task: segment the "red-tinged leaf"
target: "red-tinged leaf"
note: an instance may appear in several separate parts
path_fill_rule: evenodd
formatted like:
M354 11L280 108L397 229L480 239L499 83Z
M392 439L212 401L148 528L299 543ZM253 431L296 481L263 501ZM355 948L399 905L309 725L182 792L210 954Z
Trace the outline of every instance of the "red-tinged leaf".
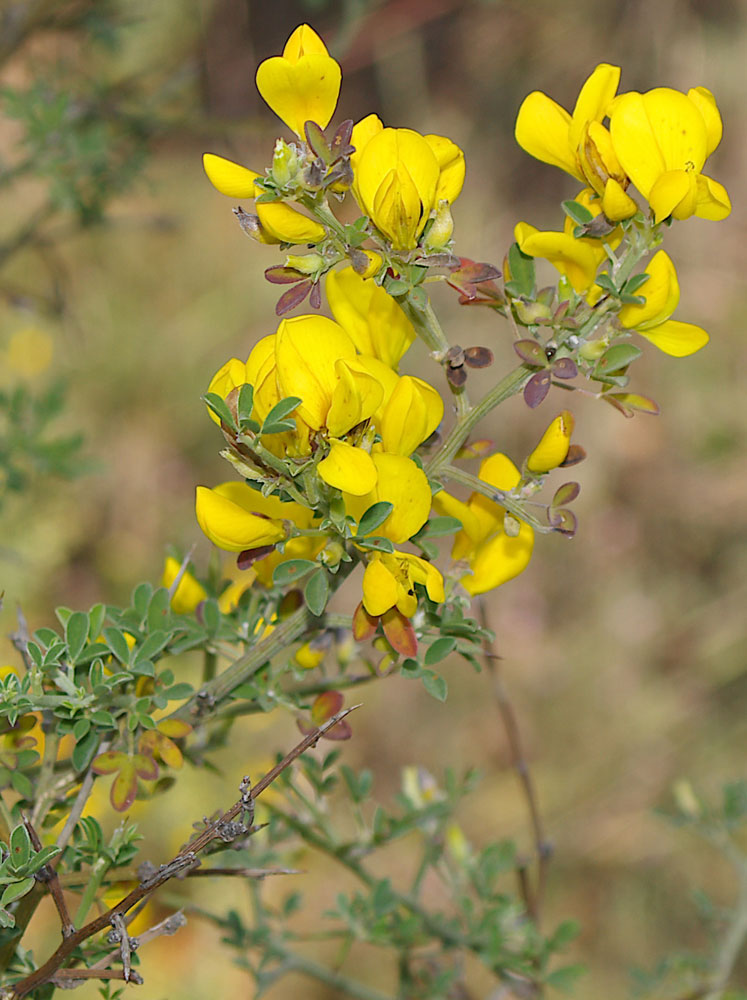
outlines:
M255 548L246 550L239 553L237 557L237 567L241 570L246 570L250 568L254 562L264 558L273 552L275 547L272 545L266 545Z
M159 771L158 765L153 757L149 754L138 753L132 758L136 773L139 777L145 780L154 780L158 777Z
M182 767L183 761L183 756L181 751L177 745L168 737L159 733L157 736L157 749L158 755L165 765L174 769L178 769Z
M361 602L354 611L352 618L352 628L353 636L356 641L361 642L371 638L376 632L378 624L379 618L373 616L368 613Z
M135 799L137 791L137 776L134 761L127 757L118 773L112 785L110 793L110 800L113 807L116 811L123 812L130 808Z
M351 738L352 734L352 729L347 719L343 719L325 733L323 738L336 741L347 740Z
M601 398L618 411L623 414L623 416L630 420L634 415L634 411L614 396L610 394L604 394Z
M565 357L554 361L552 365L552 373L554 377L562 380L573 379L578 375L578 369L574 361L570 358Z
M434 267L444 267L452 271L459 269L460 263L459 258L447 252L429 254L426 256L416 258L414 262L417 266Z
M550 373L546 371L535 373L527 383L524 390L524 399L527 405L531 408L535 408L541 404L546 397L549 391L551 383L551 377Z
M156 753L158 745L158 733L154 730L148 730L141 734L138 743L138 748L141 755L153 756Z
M410 620L406 617L396 608L392 608L383 615L381 620L385 637L392 647L403 656L415 657L417 653L418 644L416 635Z
M352 131L354 124L352 119L347 119L340 124L333 136L330 145L331 152L334 160L336 160L343 156L349 156L356 150L351 144Z
M560 486L554 495L551 505L554 507L560 507L575 500L578 496L580 492L580 484L576 482L569 482Z
M581 446L576 444L572 444L569 449L566 459L560 464L559 468L565 468L581 463L586 457L586 450Z
M309 299L310 308L317 310L321 308L321 285L317 282L312 287Z
M312 705L311 710L311 722L317 727L321 725L342 709L344 698L343 694L339 691L333 690L328 690L317 696Z
M491 264L484 262L477 262L465 257L459 258L459 268L452 272L452 276L456 275L468 282L475 285L494 280L500 278L501 274L500 270Z
M451 385L457 388L463 386L466 382L468 374L464 367L447 367L446 370L447 379Z
M532 365L544 367L546 363L546 358L543 346L534 340L528 339L524 339L514 342L513 347L520 359L526 363Z
M277 302L275 311L278 316L282 316L300 305L308 295L311 290L313 282L308 279L298 284L284 293Z
M548 520L552 528L556 531L570 538L574 536L577 530L578 522L576 516L572 511L562 508L548 508Z
M267 281L276 284L294 284L306 277L303 273L293 268L277 265L266 269L264 273Z
M570 304L568 300L565 300L559 304L553 316L553 322L559 322L563 319L567 312Z
M330 149L323 131L319 125L309 119L304 126L304 131L307 143L309 147L317 157L321 158L327 166L330 164L332 159Z
M494 359L493 353L486 347L477 346L464 349L464 361L469 367L477 369L485 368L491 365Z
M627 409L652 415L659 415L660 409L658 405L654 400L647 397L631 393L608 393L602 398L609 399L613 398L620 404Z
M157 730L167 736L173 739L185 738L192 730L192 726L184 720L173 718L167 718L157 723Z
M102 775L116 773L129 759L126 754L116 751L106 751L94 758L91 767L94 773Z

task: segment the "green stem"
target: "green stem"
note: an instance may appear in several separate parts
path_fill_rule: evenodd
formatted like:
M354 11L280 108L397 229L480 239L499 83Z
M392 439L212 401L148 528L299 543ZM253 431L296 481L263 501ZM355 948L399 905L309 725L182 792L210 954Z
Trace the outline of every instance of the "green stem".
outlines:
M437 478L441 470L453 460L471 432L485 416L504 401L522 390L533 373L531 369L525 365L521 365L508 374L485 395L482 400L459 418L441 445L425 465L425 472L432 478Z
M94 901L106 873L110 867L110 862L108 858L101 856L93 863L74 921L75 929L79 930L85 923L85 919Z
M327 968L300 954L289 950L279 942L273 939L267 945L284 961L287 971L295 971L321 982L333 990L342 992L358 1000L392 1000L392 996L369 987L358 981L350 978L335 970Z
M520 520L529 524L536 530L543 533L549 533L554 529L544 524L527 512L525 504L470 473L453 466L447 466L441 470L441 478L455 481L477 492L503 507Z
M722 1000L724 992L740 953L747 938L747 858L727 839L719 845L736 870L738 881L738 896L731 920L714 962L714 970L709 991L704 994L704 1000Z

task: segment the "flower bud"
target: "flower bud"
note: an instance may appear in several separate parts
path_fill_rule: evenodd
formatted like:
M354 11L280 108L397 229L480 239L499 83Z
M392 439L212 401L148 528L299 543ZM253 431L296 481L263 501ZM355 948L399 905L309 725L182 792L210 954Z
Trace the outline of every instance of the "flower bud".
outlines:
M527 459L526 466L529 471L535 474L542 474L546 473L562 464L568 453L574 422L572 414L565 410L554 419L543 435L539 443Z
M298 167L298 156L296 150L282 139L278 138L275 145L272 166L272 176L278 186L284 187L296 178Z
M285 266L294 269L302 274L309 275L316 275L324 267L325 261L321 255L316 253L312 253L304 255L286 255Z
M442 250L448 245L453 234L454 224L448 200L443 199L438 202L436 213L425 240L425 248L429 250Z

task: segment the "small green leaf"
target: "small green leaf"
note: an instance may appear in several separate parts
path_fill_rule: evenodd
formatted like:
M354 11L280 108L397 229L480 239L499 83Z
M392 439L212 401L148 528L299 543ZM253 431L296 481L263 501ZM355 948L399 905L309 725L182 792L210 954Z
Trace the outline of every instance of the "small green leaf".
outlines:
M447 699L448 689L447 683L444 678L432 671L428 670L423 670L422 677L423 684L427 692L433 697L443 702Z
M394 546L390 539L379 536L369 536L371 537L361 538L356 537L355 541L356 545L360 548L389 553L394 552Z
M106 616L106 606L100 602L91 607L88 614L89 620L89 633L88 635L89 641L94 642L98 639Z
M167 622L170 612L170 597L167 589L160 587L154 591L149 603L147 615L147 626L149 633L162 628Z
M316 563L310 560L304 559L293 559L284 562L275 567L273 574L273 583L274 585L283 587L295 582L307 575L311 571L316 568Z
M81 772L87 769L96 752L99 742L98 735L94 732L90 732L78 742L77 742L72 752L72 763L77 772Z
M180 700L190 697L193 693L193 689L192 685L185 683L178 683L166 689L164 693L166 697L169 701Z
M379 501L368 508L362 516L358 525L357 535L364 536L371 533L382 524L389 516L394 508L392 503L385 501Z
M145 582L138 585L134 588L131 601L132 605L140 619L144 618L153 592L153 586L149 582Z
M302 402L301 398L292 396L282 399L273 406L267 415L262 426L262 433L274 433L266 429L270 425L282 421L290 415L298 406ZM295 423L290 425L295 428Z
M87 640L89 632L89 618L87 614L77 611L70 615L65 626L65 636L68 648L68 652L71 662L76 662Z
M573 200L567 200L562 202L563 209L567 216L578 226L583 226L592 221L594 217L588 208Z
M386 282L386 289L390 295L397 297L405 295L410 290L410 286L408 283L398 279L392 279Z
M10 867L14 870L18 870L26 866L31 854L31 844L28 832L24 824L20 824L13 829L10 836Z
M430 538L434 538L446 536L453 534L462 529L462 523L459 519L449 516L444 515L431 518L417 534L414 538L419 538L423 536Z
M253 386L249 384L244 384L240 386L237 397L237 410L239 426L242 430L247 425L251 417L253 406L253 397L254 393Z
M10 773L10 782L15 791L25 799L30 800L33 798L34 792L33 784L25 774L18 770L15 770ZM34 757L39 757L35 753Z
M171 637L169 633L163 630L155 630L149 634L143 643L135 650L135 663L144 659L152 660L157 658L158 654L165 648Z
M441 661L453 651L456 646L456 640L452 637L445 636L436 640L428 649L423 660L427 666L431 666Z
M552 972L546 977L545 982L548 985L559 991L569 995L574 992L577 981L581 976L586 974L586 967L581 964L575 964L560 968Z
M649 274L642 272L631 277L624 285L624 292L633 295L642 287L649 278Z
M510 285L517 290L519 295L529 297L533 295L535 287L535 267L533 258L523 253L515 242L508 251L509 266L511 277Z
M212 412L218 417L220 421L230 429L234 431L238 430L233 416L225 400L218 394L211 392L206 392L201 398Z
M0 907L6 906L18 899L24 896L33 888L36 880L32 877L28 877L7 886L0 898Z
M296 430L296 426L294 422L287 420L270 421L266 420L262 427L261 432L263 435L289 432Z
M43 848L33 856L27 867L27 872L32 875L61 852L61 849L55 845L51 845Z
M329 595L329 587L328 576L324 569L320 567L309 579L304 590L304 597L309 610L316 616L323 615Z
M597 363L593 372L593 376L608 376L620 372L625 369L634 361L641 356L642 352L636 345L626 343L614 345L606 350Z
M125 634L120 629L113 627L106 627L103 632L104 639L107 646L118 660L125 665L129 664L131 655L131 651L125 638Z

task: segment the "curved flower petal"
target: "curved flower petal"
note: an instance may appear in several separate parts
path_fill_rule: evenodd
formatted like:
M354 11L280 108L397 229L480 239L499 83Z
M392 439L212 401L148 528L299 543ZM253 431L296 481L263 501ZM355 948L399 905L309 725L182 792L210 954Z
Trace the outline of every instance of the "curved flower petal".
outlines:
M623 306L619 314L620 321L625 328L646 329L660 324L672 315L679 301L679 286L674 265L665 251L658 251L645 268L650 277L640 287L637 294L645 297L646 301L644 305L635 305L631 304Z
M451 204L456 200L462 189L465 176L466 166L463 151L450 139L437 135L430 134L423 137L432 150L438 163L440 172L436 194L436 201L445 200Z
M620 78L621 68L604 63L597 66L582 87L575 105L568 131L568 140L573 150L579 146L586 125L591 122L601 122L606 115L610 104L615 95Z
M667 167L654 130L648 118L643 96L637 92L630 92L621 95L615 99L610 111L610 132L614 149L621 166L641 193L647 198L654 183Z
M703 118L706 129L706 155L710 156L719 145L722 137L723 127L721 117L714 97L710 90L702 86L688 90L687 96L695 105Z
M394 369L415 338L415 329L396 300L372 280L362 278L351 266L342 269L328 272L325 287L328 301L335 319L349 335L361 353L381 360Z
M529 525L522 523L517 537L510 537L502 533L484 543L470 562L473 574L464 578L461 583L472 596L486 592L518 576L526 567L530 561L534 542L534 533Z
M610 178L606 183L602 199L602 209L608 220L615 222L628 218L638 212L638 205L627 193L616 179Z
M666 354L677 357L689 356L704 347L709 342L709 336L707 332L698 326L691 324L669 319L659 325L638 333L649 341Z
M548 260L563 274L567 277L577 292L583 292L593 285L599 263L599 257L594 248L584 241L576 239L569 233L562 232L540 232L524 223L519 223L515 229L515 237L523 253L533 257L540 257Z
M260 175L235 162L212 153L204 153L203 158L203 166L209 180L219 192L233 198L253 198L255 194L255 181L259 179Z
M207 598L208 594L204 588L187 569L183 575L176 589L171 598L171 607L178 614L191 614L200 603ZM161 585L166 588L170 588L177 576L181 567L180 563L174 557L167 557L165 562Z
M236 388L247 383L247 369L245 363L236 358L231 358L213 376L208 387L208 392L217 394L224 399ZM220 425L220 420L214 412L208 407L208 413L210 417L216 424Z
M383 387L374 376L359 367L344 360L339 360L335 366L338 381L333 393L330 407L326 419L326 425L332 437L340 437L355 426L371 417L382 401L384 391Z
M377 482L375 488L363 496L345 495L346 512L359 520L365 511L375 503L385 501L393 504L393 510L384 522L375 531L376 535L388 538L397 545L403 543L418 531L427 520L431 504L431 490L424 472L410 459L404 456L377 452L372 457L377 473Z
M655 221L659 222L671 215L681 219L687 218L693 214L696 206L697 189L696 174L683 170L673 170L662 173L650 190L648 199L655 216Z
M383 562L380 554L375 553L368 563L364 575L362 588L363 592L363 605L368 614L377 617L384 614L388 610L393 607L405 596L397 578ZM412 614L417 606L415 600L415 608L412 609Z
M556 468L564 462L568 454L574 423L573 415L569 411L565 410L553 420L544 433L540 441L527 459L526 466L529 471L538 474L544 474Z
M569 130L571 123L571 115L547 95L539 91L534 91L527 96L520 107L515 127L515 138L519 145L532 156L541 161L560 168L582 181L584 180L569 142Z
M198 485L196 493L196 516L203 533L218 547L225 550L238 552L251 548L274 544L285 537L285 531L280 522L253 514L218 492Z
M282 57L293 64L297 63L303 56L313 53L328 55L328 51L319 35L307 24L301 24L290 35L283 50Z
M731 203L725 187L718 182L702 174L697 177L697 199L695 211L695 215L701 218L713 221L720 221L726 218L731 212Z
M442 397L434 388L424 381L412 376L403 376L399 381L384 409L379 426L384 451L400 455L409 455L432 434L443 418L444 406Z
M377 470L371 455L362 449L341 441L333 441L328 455L317 466L318 473L325 482L334 487L356 496L367 494L374 489L377 479Z
M255 204L255 210L263 228L269 235L279 242L284 242L293 244L316 243L324 239L326 235L324 227L319 223L281 201Z
M325 129L331 119L337 104L341 82L341 71L339 65L325 51L307 51L294 61L284 56L267 59L260 64L256 76L256 85L261 95L269 106L299 137L303 137L305 121L311 120Z

